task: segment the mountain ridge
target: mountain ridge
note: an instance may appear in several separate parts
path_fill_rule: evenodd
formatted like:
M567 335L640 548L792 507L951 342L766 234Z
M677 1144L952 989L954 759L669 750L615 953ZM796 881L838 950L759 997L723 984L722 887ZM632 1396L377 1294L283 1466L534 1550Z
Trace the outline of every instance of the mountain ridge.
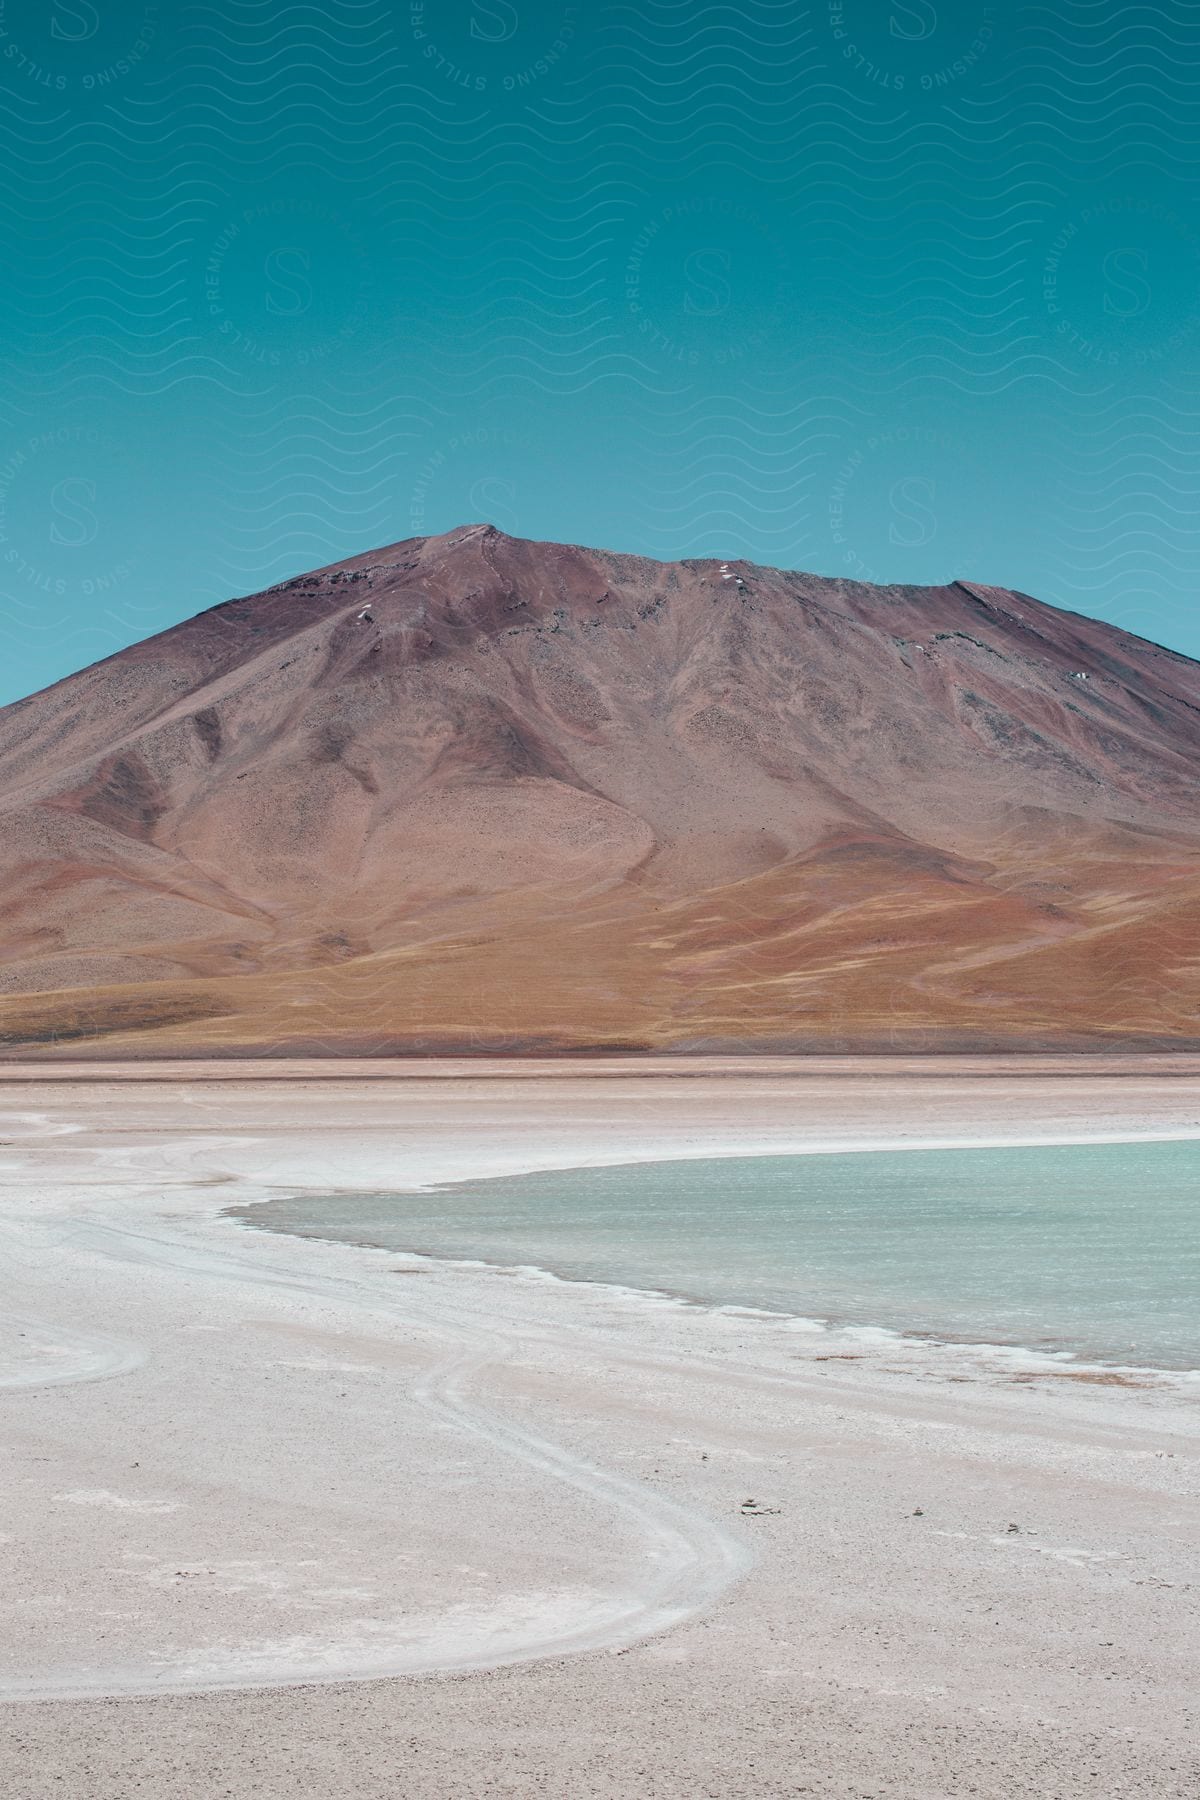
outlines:
M1013 591L962 579L939 587L883 587L711 557L675 562L511 538L484 524L365 553L209 609L0 711L0 1046L5 1054L399 1054L459 1050L1173 1047L1200 1045L1195 927L1200 921L1200 665L1161 646Z

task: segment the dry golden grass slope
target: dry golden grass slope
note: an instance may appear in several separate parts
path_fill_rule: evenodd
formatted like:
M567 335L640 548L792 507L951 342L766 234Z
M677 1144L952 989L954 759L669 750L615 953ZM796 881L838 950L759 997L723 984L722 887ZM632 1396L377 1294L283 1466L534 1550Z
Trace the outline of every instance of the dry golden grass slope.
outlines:
M1200 1045L1200 665L1120 631L993 587L879 588L730 562L673 563L511 539L484 525L397 545L214 609L0 712L0 1039L8 1056L747 1048L1187 1047Z

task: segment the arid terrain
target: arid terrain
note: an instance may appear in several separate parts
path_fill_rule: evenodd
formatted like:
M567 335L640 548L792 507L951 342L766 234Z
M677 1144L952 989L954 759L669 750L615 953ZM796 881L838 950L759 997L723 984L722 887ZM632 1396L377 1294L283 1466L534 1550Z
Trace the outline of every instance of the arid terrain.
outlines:
M11 1057L765 1050L1185 1049L1200 1046L1200 665L1117 630L993 587L880 588L716 560L669 563L509 538L485 525L372 553L207 612L0 712L0 1043Z
M273 1234L244 1221L275 1194L399 1188L572 1164L885 1150L890 1146L1197 1139L1200 1105L1196 1058L1091 1058L960 1060L584 1059L272 1066L269 1079L232 1063L6 1070L0 1080L0 1223L8 1303L0 1329L0 1386L7 1474L0 1500L0 1759L13 1800L396 1800L548 1795L594 1800L768 1800L802 1794L838 1800L1193 1800L1200 1788L1196 1727L1196 1374L1091 1365L1017 1347L939 1342L538 1274Z

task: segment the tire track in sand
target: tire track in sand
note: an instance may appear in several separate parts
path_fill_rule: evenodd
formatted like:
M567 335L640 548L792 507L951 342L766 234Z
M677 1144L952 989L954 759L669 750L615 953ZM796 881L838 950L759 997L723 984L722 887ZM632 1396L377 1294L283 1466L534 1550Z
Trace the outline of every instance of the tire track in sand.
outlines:
M447 1344L446 1354L406 1389L407 1396L439 1427L451 1426L486 1449L500 1454L610 1510L642 1545L641 1571L611 1591L590 1590L564 1609L560 1595L539 1615L536 1604L517 1630L485 1625L476 1642L445 1643L433 1632L414 1636L411 1621L396 1620L393 1642L336 1641L336 1629L309 1654L279 1654L252 1646L221 1653L217 1662L179 1660L98 1672L31 1675L0 1685L0 1699L92 1697L292 1685L483 1669L583 1652L619 1649L669 1629L709 1606L746 1571L752 1559L747 1548L715 1521L637 1482L597 1466L542 1435L499 1415L470 1395L471 1382L485 1369L512 1356L518 1341L501 1333L404 1304L403 1322ZM287 1275L236 1255L90 1220L67 1223L61 1240L72 1249L118 1262L159 1268L190 1280L213 1281L313 1296L395 1321L400 1308L383 1304L364 1279ZM104 1373L124 1372L114 1364Z

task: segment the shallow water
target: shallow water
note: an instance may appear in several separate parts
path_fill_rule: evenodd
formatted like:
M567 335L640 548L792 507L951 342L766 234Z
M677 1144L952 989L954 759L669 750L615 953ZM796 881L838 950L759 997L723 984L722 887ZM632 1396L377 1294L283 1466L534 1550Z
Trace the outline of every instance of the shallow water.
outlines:
M1067 1351L1101 1361L1190 1369L1200 1367L1200 1142L1186 1142L709 1159L566 1170L451 1184L431 1193L308 1194L232 1211L253 1225L303 1236L504 1265L533 1265L564 1276L669 1292L706 1303L758 1307L844 1324L873 1325L930 1336Z

